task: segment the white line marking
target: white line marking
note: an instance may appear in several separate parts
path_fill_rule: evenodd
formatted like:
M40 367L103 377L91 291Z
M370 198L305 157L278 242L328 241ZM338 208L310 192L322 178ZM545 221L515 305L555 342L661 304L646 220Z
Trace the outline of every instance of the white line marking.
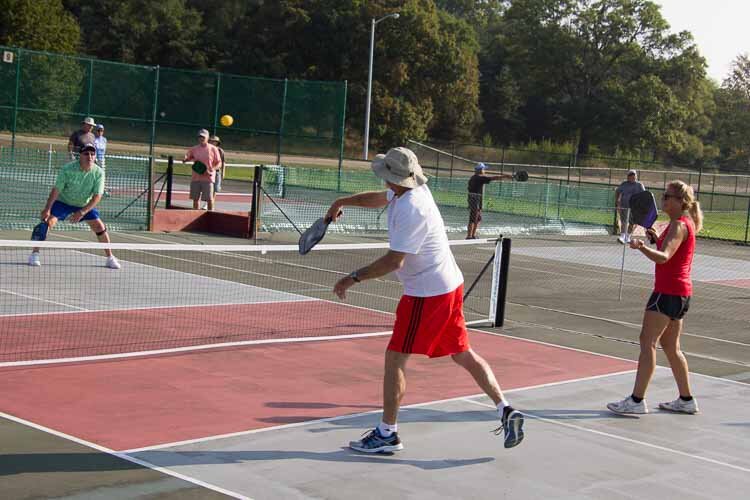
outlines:
M624 321L579 313L540 306L536 305L519 303L508 301L508 304L521 307L527 307L531 309L537 309L568 315L601 321L637 329L641 329L641 324L632 323ZM724 343L739 345L745 347L750 347L750 343L746 343L718 338L691 333L683 331L680 335L687 336Z
M61 306L79 310L77 311L66 311L69 312L73 312L88 311L88 309L83 308L60 302L58 302L41 298L27 295L21 293L15 292L8 290L0 290L1 292L29 299L35 301L43 302ZM0 314L0 317L7 316Z
M246 500L252 500L251 498L241 494L171 470L151 463L144 460L129 456L122 452L118 452L100 445L75 437L6 413L0 412L0 417L56 436L124 460L155 471L189 482L198 486L227 495L234 498Z
M300 427L354 418L380 413L381 409L343 415L281 425L205 437L126 450L122 453L134 453L154 450L218 440L228 438ZM518 388L502 391L506 393L511 393L577 382L592 380L634 372L635 370L617 372L585 377ZM468 398L485 397L484 393L467 396L462 396L402 406L400 408L416 408L458 401Z
M68 363L98 361L160 355L166 355L184 352L256 345L288 343L295 343L340 340L364 338L391 335L392 331L378 332L332 336L306 337L293 338L253 340L200 345L144 351L78 357L6 362L0 362L0 368L11 367L46 365Z
M618 435L564 422L557 421L535 415L531 412L523 411L524 415L543 422L590 433L629 443L670 453L704 462L729 468L743 472L750 473L750 468L743 467L725 462L663 446L658 445ZM465 401L476 405L485 407L496 408L492 405L466 398Z

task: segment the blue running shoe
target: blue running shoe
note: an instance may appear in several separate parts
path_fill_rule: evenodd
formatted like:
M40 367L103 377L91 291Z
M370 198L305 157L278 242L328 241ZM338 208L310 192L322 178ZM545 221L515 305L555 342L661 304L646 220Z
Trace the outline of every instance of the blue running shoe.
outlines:
M355 451L367 453L391 452L403 449L403 444L395 431L390 437L382 437L377 428L364 434L362 439L358 441L351 441L348 446Z
M522 413L510 407L507 407L501 420L502 426L492 431L497 435L503 432L504 434L504 448L511 448L517 446L524 438L524 433L523 428L524 422L524 418Z

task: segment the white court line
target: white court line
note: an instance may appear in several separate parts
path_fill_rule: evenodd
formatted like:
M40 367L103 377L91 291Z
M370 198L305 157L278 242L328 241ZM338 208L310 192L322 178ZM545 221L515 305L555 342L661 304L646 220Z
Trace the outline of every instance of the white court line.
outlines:
M199 345L144 351L137 351L122 353L89 356L65 358L55 358L51 359L7 362L0 362L0 368L58 364L67 363L100 361L173 354L193 351L257 345L325 341L365 338L391 335L392 331L378 332L332 336L305 337L253 340Z
M578 313L540 306L536 305L519 303L508 301L507 304L523 307L527 307L531 309L537 309L573 316L596 320L633 328L640 329L642 325L619 320ZM739 345L745 347L750 347L750 343L745 343L696 334L695 334L684 331L680 334L683 336L687 336L724 343Z
M644 447L658 450L704 462L729 468L743 472L750 473L750 468L743 467L729 463L663 446L658 445L618 435L564 422L562 422L534 415L533 411L529 412L523 411L524 415L543 422L585 432ZM494 405L489 404L467 398L463 400L476 405L495 409Z
M27 295L21 293L10 291L11 290L2 289L1 292L29 299L35 301L43 302L61 306L79 310L77 311L60 311L63 312L85 312L90 310L83 308L64 303ZM7 315L0 314L0 317L7 316Z
M383 412L381 409L368 411L287 424L205 437L126 450L122 450L121 453L135 453L206 442L229 438L307 426L370 415ZM627 370L618 372L553 382L518 388L502 391L506 393L511 393L578 382L592 380L634 372L634 370ZM484 393L475 395L463 396L401 406L401 409L410 409L459 401L469 398L484 397Z
M27 317L51 315L66 314L99 313L113 312L134 311L161 309L199 308L206 307L225 307L251 305L292 303L323 301L314 297L300 296L291 300L265 300L250 302L246 302L228 303L224 302L220 303L209 303L177 305L149 306L139 306L119 308L103 309L90 309L76 308L80 311L51 311L28 313L18 313L0 314L0 318L13 317Z
M0 417L47 433L70 441L135 464L153 470L202 487L214 491L227 495L234 498L246 500L253 500L249 497L241 494L171 470L128 455L124 453L115 451L100 445L75 437L6 413L0 412Z

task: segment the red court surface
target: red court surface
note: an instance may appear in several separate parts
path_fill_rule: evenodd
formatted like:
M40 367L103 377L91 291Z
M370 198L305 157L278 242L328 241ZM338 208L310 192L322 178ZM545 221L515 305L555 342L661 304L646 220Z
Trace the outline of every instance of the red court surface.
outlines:
M380 409L381 400L382 359L388 337L377 337L296 343L256 345L241 348L213 350L177 355L86 363L3 369L0 373L1 411L46 427L116 450L123 450ZM472 347L489 361L505 390L629 370L636 366L631 362L514 339L475 332L471 336ZM448 358L430 360L415 355L408 368L408 389L404 405L477 394L478 390L470 376Z
M331 336L388 331L392 328L393 315L321 300L247 304L195 305L188 307L158 307L152 308L21 315L2 317L3 327L8 333L3 336L3 352L0 356L0 362L30 359L52 359L162 349L179 346L190 346L261 339L280 339L304 336Z

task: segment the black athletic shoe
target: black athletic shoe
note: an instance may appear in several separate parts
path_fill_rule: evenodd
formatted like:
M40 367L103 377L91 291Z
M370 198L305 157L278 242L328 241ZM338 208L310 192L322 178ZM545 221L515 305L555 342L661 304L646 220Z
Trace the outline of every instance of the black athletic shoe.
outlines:
M403 445L396 432L392 433L390 437L382 437L377 428L364 434L362 439L358 441L351 441L348 446L355 451L367 453L374 453L398 451L403 449Z
M511 448L517 446L524 438L524 433L523 428L524 422L524 418L522 413L510 407L507 407L504 412L502 419L501 418L502 426L492 431L497 435L502 431L504 434L504 448Z

